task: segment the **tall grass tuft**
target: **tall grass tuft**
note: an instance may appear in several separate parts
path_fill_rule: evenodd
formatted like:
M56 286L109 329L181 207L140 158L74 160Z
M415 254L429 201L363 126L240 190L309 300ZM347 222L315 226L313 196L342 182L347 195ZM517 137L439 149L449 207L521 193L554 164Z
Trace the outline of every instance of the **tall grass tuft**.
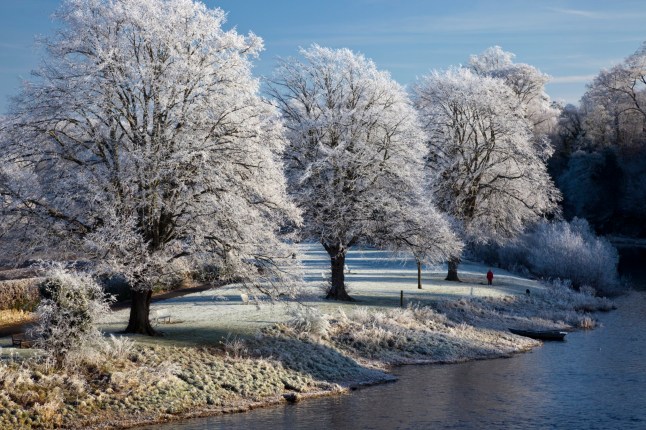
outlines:
M318 336L322 337L326 335L330 327L327 316L323 314L316 308L305 306L299 306L289 310L289 318L287 325L294 329L298 333Z
M28 278L26 279L16 279L0 281L0 310L14 310L30 312L34 311L40 302L39 285L43 280L43 278Z

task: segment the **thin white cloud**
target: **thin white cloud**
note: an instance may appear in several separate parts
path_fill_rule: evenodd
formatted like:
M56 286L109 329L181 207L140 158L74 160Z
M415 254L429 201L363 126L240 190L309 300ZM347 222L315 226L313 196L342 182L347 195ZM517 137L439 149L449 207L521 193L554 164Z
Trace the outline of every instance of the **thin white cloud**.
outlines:
M566 15L591 19L598 20L613 24L613 28L620 28L628 22L634 22L643 20L646 16L646 12L641 9L637 9L629 11L615 10L610 7L606 9L595 11L579 9L571 9L551 7L547 7L545 10L565 17Z
M547 8L552 11L560 14L571 15L588 18L598 18L602 16L597 13L591 11L574 9L552 8Z
M581 83L586 83L591 81L597 76L593 74L589 74L587 75L581 75L559 76L552 76L549 82L553 84L560 84Z

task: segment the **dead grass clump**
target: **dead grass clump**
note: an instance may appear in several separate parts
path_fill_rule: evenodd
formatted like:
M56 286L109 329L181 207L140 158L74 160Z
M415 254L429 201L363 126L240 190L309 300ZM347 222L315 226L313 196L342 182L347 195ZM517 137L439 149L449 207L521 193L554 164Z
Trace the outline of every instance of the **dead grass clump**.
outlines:
M595 320L587 316L580 319L579 322L578 328L584 329L586 330L590 330L596 327L596 325L597 325Z
M248 351L247 346L245 341L237 336L233 336L229 333L224 341L220 342L223 348L226 355L235 358L242 358L248 355Z
M101 350L102 354L110 359L115 360L122 361L130 357L134 353L135 345L134 341L127 337L123 336L118 337L111 334L105 342L101 343Z
M62 425L63 417L61 410L64 405L64 400L61 387L55 387L55 388L48 397L48 399L43 403L36 403L33 408L35 416L35 421L46 427L57 427Z
M40 300L40 296L38 286L43 280L43 278L29 278L27 279L17 279L0 281L0 310L7 310L11 309L31 312L35 310Z
M34 313L29 311L10 309L5 310L0 310L0 325L11 325L21 323L27 323L33 321L35 317Z

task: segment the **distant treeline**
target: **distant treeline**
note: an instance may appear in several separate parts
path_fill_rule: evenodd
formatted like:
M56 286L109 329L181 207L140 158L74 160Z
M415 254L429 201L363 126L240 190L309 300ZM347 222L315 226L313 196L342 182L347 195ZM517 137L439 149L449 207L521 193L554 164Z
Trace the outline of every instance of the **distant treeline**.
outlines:
M550 172L563 194L563 214L568 219L578 217L587 219L600 234L623 235L646 238L646 45L642 45L636 52L614 67L608 70L602 70L589 86L578 106L568 105L562 110L556 130L552 137L555 151L550 163Z

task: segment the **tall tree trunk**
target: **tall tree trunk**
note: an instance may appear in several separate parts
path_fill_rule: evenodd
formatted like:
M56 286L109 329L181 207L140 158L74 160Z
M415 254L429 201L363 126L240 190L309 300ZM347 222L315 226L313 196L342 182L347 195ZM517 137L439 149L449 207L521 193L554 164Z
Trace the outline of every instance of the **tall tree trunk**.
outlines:
M131 290L131 304L129 322L125 332L126 333L142 334L152 336L157 336L161 334L152 328L149 318L152 290L138 291L140 290Z
M419 260L417 260L417 275L418 285L418 289L422 289L421 274L422 274L421 267L421 261Z
M345 287L344 278L345 259L347 251L342 245L327 245L323 244L331 259L331 287L326 297L327 299L331 299L345 301L354 301L348 294Z
M444 280L451 281L461 282L459 278L458 277L458 266L460 262L460 259L456 257L453 257L449 259L448 264L448 272L447 276Z

